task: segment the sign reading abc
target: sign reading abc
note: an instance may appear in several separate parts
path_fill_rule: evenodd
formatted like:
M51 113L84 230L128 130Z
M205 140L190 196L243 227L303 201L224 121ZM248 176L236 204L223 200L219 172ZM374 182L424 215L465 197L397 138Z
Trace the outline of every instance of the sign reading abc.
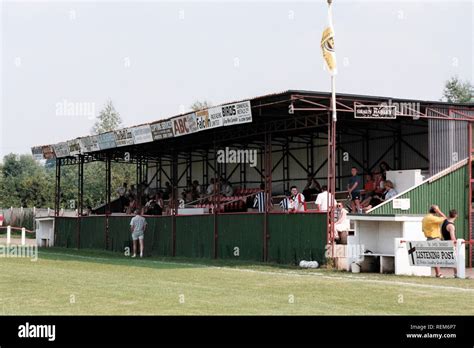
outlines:
M222 109L223 125L226 126L245 123L252 122L252 118L251 107L250 101L246 101L238 103L226 105L221 107Z
M177 136L175 137L193 133L199 131L196 120L196 115L195 113L191 113L186 115L180 116L173 119L172 118L174 135Z
M444 267L456 267L456 254L453 241L407 241L409 262L411 266L428 266L433 267L437 266Z

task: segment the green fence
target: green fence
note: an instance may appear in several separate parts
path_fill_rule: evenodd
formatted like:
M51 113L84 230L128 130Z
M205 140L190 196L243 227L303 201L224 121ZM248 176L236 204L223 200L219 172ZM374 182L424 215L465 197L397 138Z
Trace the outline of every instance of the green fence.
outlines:
M180 216L176 218L176 256L203 258L213 258L214 254L214 215L194 215L192 216Z
M294 264L302 260L316 260L324 264L324 249L326 242L326 214L268 214L268 261L286 264ZM217 257L223 259L235 259L253 261L263 261L265 214L223 214L217 216ZM193 216L176 216L176 225L175 255L179 257L202 258L214 259L214 219L214 215L195 215ZM108 222L108 250L123 253L127 247L131 247L130 216L93 216L81 218L80 247L92 249L106 249L106 227ZM145 256L173 256L172 216L161 217L147 217L148 227L145 237ZM56 246L77 248L78 218L56 217Z
M125 216L113 216L108 218L108 249L114 251L123 253L125 250L125 248L131 248L131 242L130 223L131 217Z
M264 214L227 214L218 216L218 257L225 259L235 259L263 261L263 240Z
M151 218L147 218L148 226L147 232L145 235L145 249L146 255L167 256L172 256L172 216L161 216L163 217Z
M106 216L90 216L86 217L82 217L80 220L80 248L97 249L104 249L106 244L105 245L105 240Z
M55 246L63 247L68 248L77 248L78 221L78 219L74 217L55 217Z
M326 219L326 214L319 214L270 214L269 219L269 233L270 237L268 247L268 261L286 264L296 264L303 260L315 260L321 263L325 263L325 247L327 238Z

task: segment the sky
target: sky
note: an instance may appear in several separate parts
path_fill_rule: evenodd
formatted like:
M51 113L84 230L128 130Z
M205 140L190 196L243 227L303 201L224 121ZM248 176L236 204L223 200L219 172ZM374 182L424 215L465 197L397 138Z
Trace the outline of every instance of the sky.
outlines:
M30 153L31 146L55 143L90 134L95 119L107 100L111 100L122 118L124 127L169 117L188 110L195 100L206 100L218 104L293 89L330 91L330 78L324 67L320 49L321 34L327 22L327 6L325 1L140 1L0 1L0 158L9 153ZM352 1L334 0L333 17L338 65L337 92L430 100L440 100L445 80L455 75L472 83L474 74L474 1ZM74 105L74 110L66 109L65 105Z

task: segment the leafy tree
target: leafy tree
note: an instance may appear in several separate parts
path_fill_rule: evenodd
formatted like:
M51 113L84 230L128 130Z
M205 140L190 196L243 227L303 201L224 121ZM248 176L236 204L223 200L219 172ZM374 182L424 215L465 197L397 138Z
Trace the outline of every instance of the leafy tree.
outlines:
M456 76L454 76L445 83L442 100L449 102L458 103L474 101L474 94L473 96L474 86L470 82L461 80Z
M115 109L111 100L108 100L104 108L100 113L91 131L93 135L101 133L115 130L120 128L122 121L119 113Z
M196 101L189 107L194 111L198 111L210 108L211 106L212 108L212 103L208 101L204 100L205 101Z

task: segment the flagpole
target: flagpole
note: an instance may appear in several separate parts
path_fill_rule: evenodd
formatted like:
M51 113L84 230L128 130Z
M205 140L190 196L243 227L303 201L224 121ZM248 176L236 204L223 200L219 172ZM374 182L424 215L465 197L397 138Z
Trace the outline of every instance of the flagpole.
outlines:
M337 120L336 104L335 83L335 73L331 73L331 90L332 96L331 100L332 114L332 119L335 123ZM327 0L328 4L328 23L331 28L333 28L332 15L332 0Z

